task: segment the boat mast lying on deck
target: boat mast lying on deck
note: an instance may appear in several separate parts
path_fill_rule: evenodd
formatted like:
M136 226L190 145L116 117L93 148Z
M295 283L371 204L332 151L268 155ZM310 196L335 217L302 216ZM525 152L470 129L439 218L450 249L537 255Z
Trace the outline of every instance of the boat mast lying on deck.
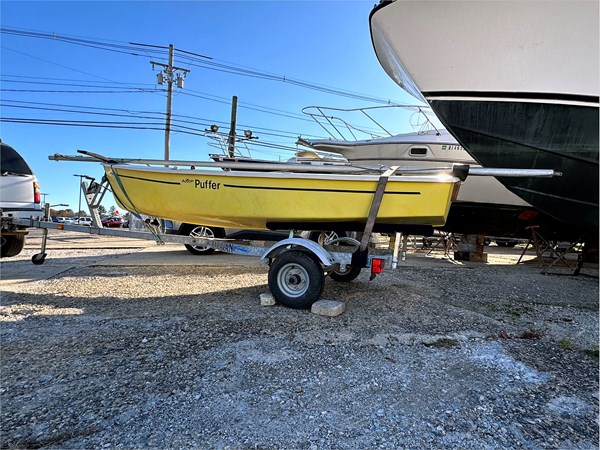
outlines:
M101 162L111 164L132 164L154 166L190 167L192 169L199 167L211 167L232 170L240 170L289 172L367 174L382 173L390 168L386 166L358 166L347 164L327 164L281 163L277 162L267 163L176 160L141 159L137 158L113 158L82 150L77 151L87 156L55 154L48 156L49 160L60 161L93 162ZM477 168L471 167L467 164L454 164L451 168L445 167L427 167L399 166L394 172L399 175L408 174L422 175L429 174L451 174L460 178L464 181L465 176L528 177L548 177L561 176L562 174L551 169L521 169L489 168L485 167Z

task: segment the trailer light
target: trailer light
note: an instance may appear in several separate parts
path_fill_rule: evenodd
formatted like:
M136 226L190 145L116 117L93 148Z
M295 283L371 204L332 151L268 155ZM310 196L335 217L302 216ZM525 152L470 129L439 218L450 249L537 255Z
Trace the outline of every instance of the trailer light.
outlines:
M64 230L64 225L62 224L57 224L57 229L60 230Z
M378 274L382 273L384 269L385 261L384 259L374 258L373 257L371 264L371 273L374 274Z

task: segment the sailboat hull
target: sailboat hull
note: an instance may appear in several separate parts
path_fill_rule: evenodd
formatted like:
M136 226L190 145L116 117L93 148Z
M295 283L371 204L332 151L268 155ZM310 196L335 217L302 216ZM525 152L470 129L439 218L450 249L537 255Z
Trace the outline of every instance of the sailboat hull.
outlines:
M136 213L184 222L223 227L254 229L292 228L301 229L314 229L316 225L342 226L346 228L366 223L379 178L369 175L280 173L276 172L225 171L138 167L125 164L103 164L115 198L121 207ZM453 196L457 194L460 183L459 179L448 175L434 176L393 176L389 178L377 217L377 223L393 227L403 225L424 225L439 226L445 223Z

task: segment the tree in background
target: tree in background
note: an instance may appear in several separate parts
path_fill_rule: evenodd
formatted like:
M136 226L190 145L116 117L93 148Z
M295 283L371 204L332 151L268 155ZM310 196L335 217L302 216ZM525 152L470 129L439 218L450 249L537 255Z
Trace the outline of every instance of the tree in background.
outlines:
M98 213L101 215L105 215L107 212L106 208L102 205L99 205L98 208Z
M52 216L65 217L73 217L75 212L71 209L58 210L51 208L50 209L50 215Z

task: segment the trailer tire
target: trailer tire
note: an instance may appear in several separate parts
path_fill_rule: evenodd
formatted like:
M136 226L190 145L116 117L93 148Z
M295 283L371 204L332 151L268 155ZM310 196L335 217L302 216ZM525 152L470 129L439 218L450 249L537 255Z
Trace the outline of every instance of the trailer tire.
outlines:
M296 309L304 309L309 307L318 299L322 292L324 287L325 279L324 273L320 263L309 254L303 251L297 251L291 250L278 255L271 264L268 276L268 284L271 291L277 302L285 306Z
M350 282L357 278L360 273L362 269L360 266L354 265L347 265L345 271L338 270L334 269L329 275L332 279L338 282Z
M0 235L0 257L12 257L20 254L24 247L25 243L25 234L13 234L9 235Z
M185 224L180 227L180 235L187 235L193 237L220 238L225 237L225 230L221 228L209 227L199 225ZM195 246L188 244L184 244L187 250L194 255L208 255L215 252L214 248L199 246Z

